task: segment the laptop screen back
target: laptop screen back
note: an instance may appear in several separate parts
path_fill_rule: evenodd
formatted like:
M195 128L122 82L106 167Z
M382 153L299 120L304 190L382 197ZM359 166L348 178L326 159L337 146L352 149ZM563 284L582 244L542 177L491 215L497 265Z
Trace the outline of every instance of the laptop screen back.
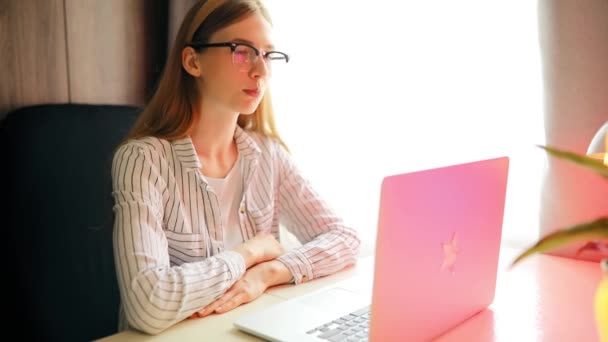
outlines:
M502 228L509 164L508 156L386 177L382 183L377 235L370 334L370 341L406 340L427 340L441 334L485 308L493 301Z

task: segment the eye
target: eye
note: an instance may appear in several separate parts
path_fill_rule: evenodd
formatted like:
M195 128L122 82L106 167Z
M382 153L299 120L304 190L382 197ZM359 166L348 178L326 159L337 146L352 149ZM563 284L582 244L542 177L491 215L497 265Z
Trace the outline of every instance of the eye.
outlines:
M250 47L246 45L238 45L235 49L233 53L236 62L241 63L247 63L252 60L255 55L255 51Z

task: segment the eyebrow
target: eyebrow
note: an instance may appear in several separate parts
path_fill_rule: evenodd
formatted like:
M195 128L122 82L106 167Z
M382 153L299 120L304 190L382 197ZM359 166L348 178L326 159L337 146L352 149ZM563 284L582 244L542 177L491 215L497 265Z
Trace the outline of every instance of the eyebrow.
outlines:
M231 40L231 42L240 43L246 43L255 47L256 46L253 42L246 39L239 38L235 38ZM275 48L276 47L272 44L268 44L262 48L269 50L274 50Z

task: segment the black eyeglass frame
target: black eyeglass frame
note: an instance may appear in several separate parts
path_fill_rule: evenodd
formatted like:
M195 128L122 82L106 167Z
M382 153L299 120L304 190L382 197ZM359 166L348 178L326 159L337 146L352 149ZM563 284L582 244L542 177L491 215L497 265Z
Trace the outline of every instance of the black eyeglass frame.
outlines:
M253 45L247 43L235 42L224 42L212 43L194 42L189 43L185 45L193 48L196 50L199 50L212 47L229 47L232 53L234 53L238 47L242 45L250 48L255 51L256 57L260 57L261 51ZM270 51L265 51L262 56L266 61L267 59L274 60L285 60L285 64L289 62L289 55L283 52L272 50ZM273 57L272 54L276 54L281 55L278 57Z

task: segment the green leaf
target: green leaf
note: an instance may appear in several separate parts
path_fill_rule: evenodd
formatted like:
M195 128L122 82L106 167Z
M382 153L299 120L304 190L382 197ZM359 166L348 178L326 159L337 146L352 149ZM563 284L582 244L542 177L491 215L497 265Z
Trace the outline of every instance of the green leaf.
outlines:
M534 254L549 251L574 241L583 240L604 239L608 239L608 217L603 217L594 221L577 225L572 227L557 231L546 236L540 240L534 245L526 250L516 257L511 266L512 267L526 258Z
M598 173L603 177L608 178L608 166L603 163L603 161L596 159L583 155L571 152L560 150L554 147L538 145L541 148L548 152L552 156L568 160L593 170Z

